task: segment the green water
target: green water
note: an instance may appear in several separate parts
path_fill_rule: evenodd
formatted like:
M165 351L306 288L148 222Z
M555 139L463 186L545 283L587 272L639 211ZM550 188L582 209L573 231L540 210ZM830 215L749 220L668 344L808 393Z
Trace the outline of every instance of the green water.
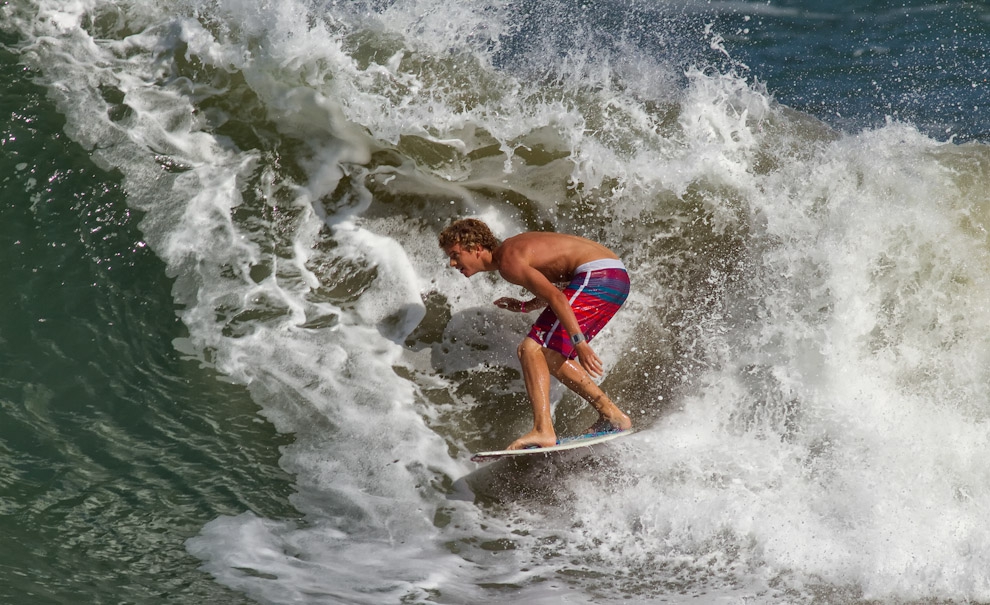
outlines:
M184 542L217 516L252 510L271 519L291 517L291 479L278 466L279 447L289 441L260 419L245 389L219 381L214 371L178 354L172 341L182 336L163 263L141 242L138 215L126 207L120 178L93 165L86 152L62 133L63 120L12 55L0 49L0 246L0 446L0 603L244 603L247 598L214 582L185 551Z

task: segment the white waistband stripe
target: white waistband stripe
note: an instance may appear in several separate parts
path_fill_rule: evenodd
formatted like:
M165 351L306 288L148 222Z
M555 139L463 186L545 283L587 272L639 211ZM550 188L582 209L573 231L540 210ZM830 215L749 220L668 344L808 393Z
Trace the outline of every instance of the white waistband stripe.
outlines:
M596 270L611 269L621 269L625 270L625 267L621 260L617 259L601 259L582 264L575 269L575 275Z

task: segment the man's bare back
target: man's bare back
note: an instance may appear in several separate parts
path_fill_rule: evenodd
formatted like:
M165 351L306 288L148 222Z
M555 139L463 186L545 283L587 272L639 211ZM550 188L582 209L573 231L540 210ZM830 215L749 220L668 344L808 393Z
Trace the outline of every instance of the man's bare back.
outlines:
M517 284L506 272L510 274L521 264L529 266L540 272L552 283L566 282L572 277L577 267L592 261L604 259L618 259L618 256L606 247L596 242L572 235L548 232L527 232L505 239L493 255L502 277Z

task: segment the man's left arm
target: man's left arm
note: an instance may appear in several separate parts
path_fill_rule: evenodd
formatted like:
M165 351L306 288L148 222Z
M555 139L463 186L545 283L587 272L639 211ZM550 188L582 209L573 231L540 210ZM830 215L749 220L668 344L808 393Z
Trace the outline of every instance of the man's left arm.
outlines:
M574 335L581 334L580 326L571 306L565 295L540 272L527 263L507 263L499 270L506 280L521 286L533 293L536 297L546 301L554 312L561 324L572 338L572 342L579 361L583 368L593 377L600 377L603 373L603 364L588 342L583 339L573 344Z

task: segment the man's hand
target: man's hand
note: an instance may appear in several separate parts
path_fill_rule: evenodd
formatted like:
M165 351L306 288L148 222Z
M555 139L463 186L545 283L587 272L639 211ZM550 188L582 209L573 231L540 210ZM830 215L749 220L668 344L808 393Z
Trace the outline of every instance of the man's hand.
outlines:
M517 312L525 312L525 302L520 300L508 297L504 297L494 301L495 306L507 310Z
M587 341L583 341L574 347L581 365L588 373L593 378L599 378L603 376L603 365L600 359L590 346Z

